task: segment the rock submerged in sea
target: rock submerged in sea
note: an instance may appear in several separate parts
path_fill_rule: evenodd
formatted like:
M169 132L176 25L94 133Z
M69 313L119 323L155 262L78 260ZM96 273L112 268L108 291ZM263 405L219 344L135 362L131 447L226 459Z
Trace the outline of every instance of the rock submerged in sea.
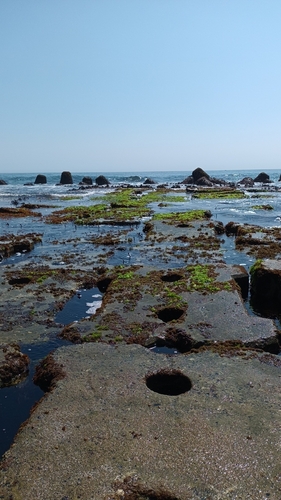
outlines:
M45 184L47 183L47 179L45 175L39 174L38 174L35 180L34 184Z
M110 184L108 180L105 176L101 175L99 176L95 179L96 184L101 186L102 185L108 185Z
M0 185L7 185L7 182L2 179L0 179Z
M61 175L60 182L60 184L73 184L73 181L71 173L68 171L63 171Z

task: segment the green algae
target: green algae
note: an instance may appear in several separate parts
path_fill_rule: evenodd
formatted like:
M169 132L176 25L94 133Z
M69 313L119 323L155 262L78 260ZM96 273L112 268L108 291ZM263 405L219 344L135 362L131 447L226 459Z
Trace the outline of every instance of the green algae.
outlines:
M199 199L238 199L245 198L246 196L242 191L234 190L219 190L209 189L211 190L206 189L206 190L198 192L193 193L193 197Z
M256 205L252 206L252 209L259 210L267 210L269 211L274 209L271 205L267 204L268 205Z
M262 259L257 259L255 263L251 266L249 271L251 276L252 278L256 272L257 271L262 268L262 263L263 263Z
M161 214L154 214L153 219L156 220L160 220L169 224L177 224L186 223L197 220L203 220L209 217L210 214L208 212L207 214L205 210L187 210L189 211L181 212L173 212Z
M229 291L233 290L232 285L228 282L219 282L215 280L217 275L214 271L213 266L197 264L197 265L187 267L187 271L189 272L189 282L187 287L189 291L198 291L204 293L214 293L223 290Z
M56 224L64 222L73 222L78 225L92 225L99 224L103 222L114 223L125 223L126 221L137 222L143 217L151 215L152 211L148 205L157 202L173 203L178 202L186 202L185 196L173 196L166 192L159 191L141 194L136 194L136 191L130 188L109 193L94 200L99 200L102 202L88 206L73 206L64 208L64 209L55 211L46 217L46 222Z

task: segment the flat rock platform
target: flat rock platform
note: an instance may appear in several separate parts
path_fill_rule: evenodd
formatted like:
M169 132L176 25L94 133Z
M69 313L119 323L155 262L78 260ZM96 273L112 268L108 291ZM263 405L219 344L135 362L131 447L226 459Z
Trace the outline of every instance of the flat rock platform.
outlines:
M100 343L65 347L57 350L53 356L55 362L65 373L65 378L59 381L53 391L45 395L18 434L13 445L5 455L2 464L0 498L4 500L80 500L160 499L164 500L211 499L281 499L280 431L281 427L280 411L281 407L280 358L272 354L250 351L221 356L217 353L208 351L174 356L156 354L139 345L126 345L112 346Z

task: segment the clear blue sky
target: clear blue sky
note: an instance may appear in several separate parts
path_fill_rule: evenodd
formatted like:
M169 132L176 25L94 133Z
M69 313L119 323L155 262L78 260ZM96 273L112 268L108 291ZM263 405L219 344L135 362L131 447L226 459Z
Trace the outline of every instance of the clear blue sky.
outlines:
M281 0L0 0L0 172L43 172L69 170L73 171L176 170L190 171L199 166L206 170L254 168L264 170L281 167Z

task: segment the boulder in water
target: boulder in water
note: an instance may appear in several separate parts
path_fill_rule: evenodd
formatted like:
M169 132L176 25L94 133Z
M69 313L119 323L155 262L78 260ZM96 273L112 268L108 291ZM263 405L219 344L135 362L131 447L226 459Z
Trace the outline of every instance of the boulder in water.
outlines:
M97 177L95 181L97 185L109 185L109 181L108 180L105 176L101 175Z
M89 176L85 176L84 178L83 176L82 182L83 184L92 185L93 183L92 178Z
M0 180L0 185L7 185L7 182L1 179Z
M212 187L213 185L213 184L210 179L211 178L208 178L204 176L202 177L198 179L197 178L196 184L202 186Z
M245 186L252 187L253 187L254 183L254 179L250 177L245 177L240 181L237 183L243 185Z
M271 182L270 179L269 175L264 172L261 172L254 180L254 182L258 182L267 183Z
M145 184L155 184L155 180L154 182L151 178L146 178L144 182L142 183Z
M204 170L199 167L192 172L192 176L195 183L197 183L197 182L200 178L205 177L206 179L210 179L210 177Z
M194 180L191 174L190 176L189 176L182 181L182 184L193 184L194 182Z
M47 183L47 179L45 175L39 174L38 174L36 178L34 183L37 184L43 184Z
M61 175L60 182L60 184L73 184L73 181L71 173L68 171L63 171Z

